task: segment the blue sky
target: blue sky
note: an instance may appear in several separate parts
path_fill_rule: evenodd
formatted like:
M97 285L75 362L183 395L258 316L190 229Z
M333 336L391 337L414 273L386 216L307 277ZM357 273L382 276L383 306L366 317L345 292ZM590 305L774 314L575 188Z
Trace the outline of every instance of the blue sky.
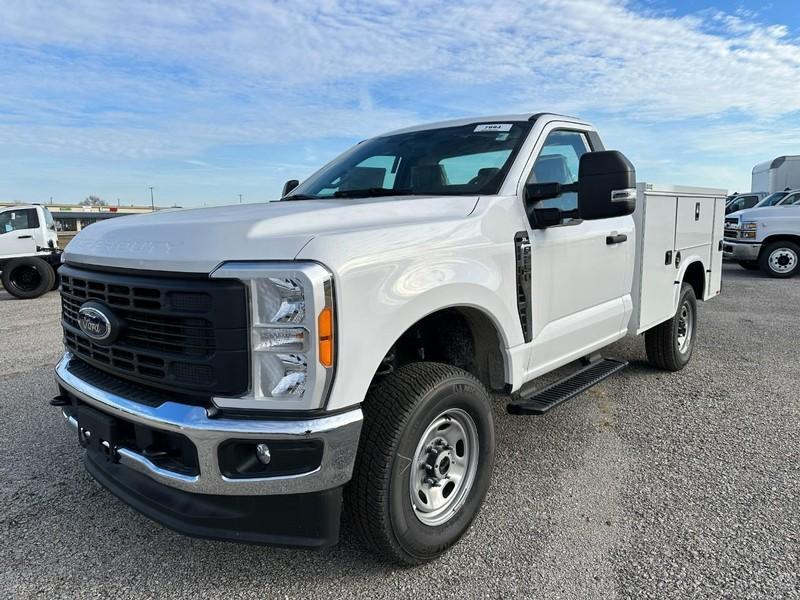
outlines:
M746 192L753 164L778 155L800 152L800 13L797 0L728 2L644 0L544 0L479 2L320 0L316 2L102 2L95 0L40 1L3 2L0 40L0 200L78 202L91 193L113 203L148 203L151 184L159 204L191 206L246 202L276 199L285 179L301 178L361 138L410 124L453 117L546 110L580 115L596 123L608 146L624 151L635 163L640 179L669 183L713 186Z

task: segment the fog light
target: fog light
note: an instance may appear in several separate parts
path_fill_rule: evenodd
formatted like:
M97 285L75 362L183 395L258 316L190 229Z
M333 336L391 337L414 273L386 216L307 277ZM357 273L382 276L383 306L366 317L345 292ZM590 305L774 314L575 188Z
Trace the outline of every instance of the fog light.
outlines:
M271 459L271 455L270 450L267 444L263 443L259 443L256 447L256 454L258 459L262 464L266 465L270 463Z

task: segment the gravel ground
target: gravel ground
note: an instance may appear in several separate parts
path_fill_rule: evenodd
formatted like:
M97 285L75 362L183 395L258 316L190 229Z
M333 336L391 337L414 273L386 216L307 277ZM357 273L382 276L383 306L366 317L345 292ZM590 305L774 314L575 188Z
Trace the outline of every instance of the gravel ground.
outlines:
M174 598L395 597L678 598L799 598L800 414L800 363L798 359L800 280L775 280L726 264L722 297L700 307L701 330L692 365L679 374L666 374L647 367L641 340L623 340L606 353L629 360L632 367L544 417L510 417L503 411L507 398L497 397L498 456L492 485L484 508L466 537L437 563L404 570L380 563L356 546L346 524L340 546L316 553L195 540L173 533L131 510L95 483L83 469L77 444L47 400L55 393L51 369L59 354L58 299L54 292L35 301L16 301L0 290L0 422L4 423L0 446L0 597Z

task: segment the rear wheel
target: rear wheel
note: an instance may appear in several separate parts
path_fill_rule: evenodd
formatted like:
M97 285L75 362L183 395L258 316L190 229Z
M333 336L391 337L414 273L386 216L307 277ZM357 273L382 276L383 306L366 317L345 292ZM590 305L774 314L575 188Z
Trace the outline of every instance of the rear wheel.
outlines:
M36 257L25 257L11 260L4 266L2 274L2 284L9 293L17 298L26 299L36 298L53 289L56 275L54 269L43 259Z
M757 260L742 260L737 262L741 267L747 270L759 270L759 264Z
M465 371L443 364L424 362L404 366L372 388L363 406L365 417L353 477L347 488L346 506L360 538L369 548L391 561L406 564L419 564L437 558L458 540L470 526L482 503L489 485L494 458L495 441L490 399L482 384Z
M761 270L773 277L780 278L789 278L796 274L800 271L800 246L790 241L778 241L770 244L762 250L759 260Z
M645 332L645 343L648 360L652 365L665 370L676 371L683 369L689 361L692 354L697 331L697 307L694 289L687 283L683 283L676 313L671 319Z

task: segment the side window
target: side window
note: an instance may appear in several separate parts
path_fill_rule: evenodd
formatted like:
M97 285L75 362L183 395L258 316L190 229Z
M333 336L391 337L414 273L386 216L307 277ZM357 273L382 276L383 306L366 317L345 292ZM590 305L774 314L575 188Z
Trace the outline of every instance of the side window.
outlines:
M21 210L11 210L0 213L0 234L25 229L38 228L39 222L35 209L25 209Z
M792 205L800 203L800 193L790 194L790 195L786 196L781 204L784 205Z
M556 130L549 134L528 178L526 183L553 183L570 184L577 182L580 157L590 149L584 134L576 131ZM556 198L545 200L537 204L537 208L558 208L565 211L577 209L577 192L567 192Z

